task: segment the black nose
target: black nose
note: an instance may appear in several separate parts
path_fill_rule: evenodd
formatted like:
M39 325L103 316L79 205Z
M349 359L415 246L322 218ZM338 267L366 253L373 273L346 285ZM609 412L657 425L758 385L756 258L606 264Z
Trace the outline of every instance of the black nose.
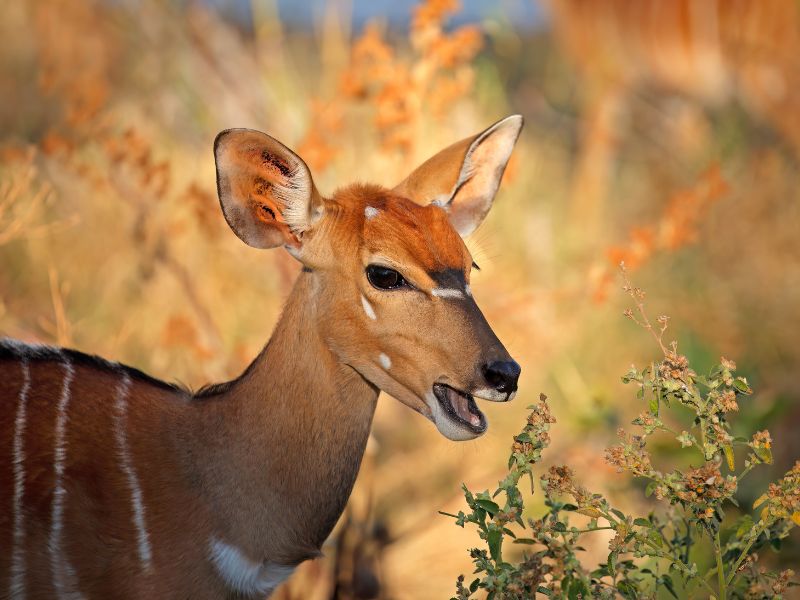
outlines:
M483 367L484 376L487 382L496 390L502 393L510 394L516 391L518 380L521 370L519 364L512 360L491 362Z

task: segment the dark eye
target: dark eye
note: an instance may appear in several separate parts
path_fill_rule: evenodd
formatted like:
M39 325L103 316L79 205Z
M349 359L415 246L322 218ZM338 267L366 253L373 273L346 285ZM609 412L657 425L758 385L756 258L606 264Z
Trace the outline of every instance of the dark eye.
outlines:
M377 265L369 265L366 269L367 278L372 285L376 288L386 290L394 289L406 286L407 283L400 273L392 269Z

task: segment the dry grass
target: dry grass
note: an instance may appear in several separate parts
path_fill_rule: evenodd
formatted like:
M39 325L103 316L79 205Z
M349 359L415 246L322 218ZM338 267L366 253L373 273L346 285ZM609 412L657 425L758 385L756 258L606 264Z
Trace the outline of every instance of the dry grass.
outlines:
M227 230L216 202L211 142L219 129L238 126L265 129L306 156L322 192L354 179L396 184L419 159L515 110L527 116L526 130L492 216L470 243L483 269L472 287L489 320L523 366L522 397L513 404L486 408L493 428L478 442L456 445L442 439L428 424L387 397L380 400L372 444L350 511L326 550L330 558L303 566L278 598L356 598L355 573L378 575L385 598L424 600L452 594L454 575L468 569L467 539L435 512L458 504L458 482L484 488L501 472L507 438L538 391L546 389L561 426L551 454L565 456L587 485L625 500L625 490L606 490L608 471L597 459L618 420L632 417L615 375L640 354L627 337L610 265L622 257L638 264L637 277L680 323L691 323L690 359L701 367L706 356L733 355L765 392L742 410L742 419L769 425L778 439L797 422L800 306L800 248L796 157L781 140L794 140L793 122L688 95L666 94L648 78L620 105L581 92L588 67L574 71L563 56L591 66L592 40L567 46L549 32L518 32L500 15L486 23L452 27L447 20L459 10L455 0L429 0L414 9L410 32L395 32L376 22L350 36L349 17L330 2L314 33L286 30L270 2L253 2L253 31L243 30L202 5L143 0L133 12L125 3L89 0L11 3L0 17L0 84L6 91L0 109L0 334L76 346L194 386L236 375L266 341L298 266L282 252L258 252L243 245ZM588 151L576 142L586 117L613 112L613 161L603 159L603 218L596 226L569 201ZM798 54L779 49L759 56L781 56L779 72L796 73ZM798 452L798 444L776 453L775 476ZM800 115L799 103L789 97L779 110ZM669 50L658 59L680 63L685 55ZM746 91L756 84L739 79Z

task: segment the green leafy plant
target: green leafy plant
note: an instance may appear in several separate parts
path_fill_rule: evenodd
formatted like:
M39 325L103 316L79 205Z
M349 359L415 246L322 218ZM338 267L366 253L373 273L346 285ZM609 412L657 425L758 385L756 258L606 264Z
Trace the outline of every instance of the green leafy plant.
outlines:
M524 497L519 484L527 478L533 494L537 477L534 470L550 440L549 429L554 422L544 394L533 407L522 432L514 437L507 473L494 492L473 492L463 487L468 510L452 515L459 527L474 526L485 547L470 549L476 576L468 585L463 575L458 578L455 600L463 600L484 592L490 600L514 600L542 596L568 598L654 598L662 596L727 599L781 598L794 574L790 569L777 574L758 567L758 550L768 547L778 550L792 528L800 523L800 461L753 504L754 515L740 507L735 497L740 482L755 466L772 463L771 438L767 431L758 431L749 439L732 436L729 419L738 409L738 397L753 393L746 379L735 374L736 364L724 358L705 377L694 372L674 342L667 347L663 341L669 318L659 316L654 327L644 310L644 292L631 285L623 268L626 289L635 305L624 314L653 335L663 356L641 370L632 367L622 381L637 387L636 395L647 407L632 423L639 429L634 435L619 429L619 443L606 450L606 460L619 471L647 480L645 495L659 503L647 516L631 516L611 506L608 500L576 483L570 466L554 466L537 478L544 493L545 514L538 518L524 518ZM657 469L647 448L650 437L659 434L669 435L695 466L665 471ZM581 539L598 531L613 531L606 562L591 570L579 558ZM681 421L676 406L688 408L695 417L683 428L673 426ZM726 518L726 509L732 506L742 516ZM744 460L736 460L737 448L744 449ZM521 552L510 544L528 547Z

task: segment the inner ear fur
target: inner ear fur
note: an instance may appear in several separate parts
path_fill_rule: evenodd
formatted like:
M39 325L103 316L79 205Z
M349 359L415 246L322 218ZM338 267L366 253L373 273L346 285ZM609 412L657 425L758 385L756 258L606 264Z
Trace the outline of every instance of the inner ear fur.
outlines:
M322 201L305 162L288 148L267 134L249 129L229 129L220 133L215 140L214 149L217 177L218 196L226 221L239 238L249 245L258 248L271 248L283 245L299 248L303 235L321 215Z
M451 224L463 237L472 233L484 219L490 209L512 151L523 125L523 118L519 115L512 115L497 122L479 134L462 140L444 149L424 162L393 190L420 204L436 203L448 211Z

